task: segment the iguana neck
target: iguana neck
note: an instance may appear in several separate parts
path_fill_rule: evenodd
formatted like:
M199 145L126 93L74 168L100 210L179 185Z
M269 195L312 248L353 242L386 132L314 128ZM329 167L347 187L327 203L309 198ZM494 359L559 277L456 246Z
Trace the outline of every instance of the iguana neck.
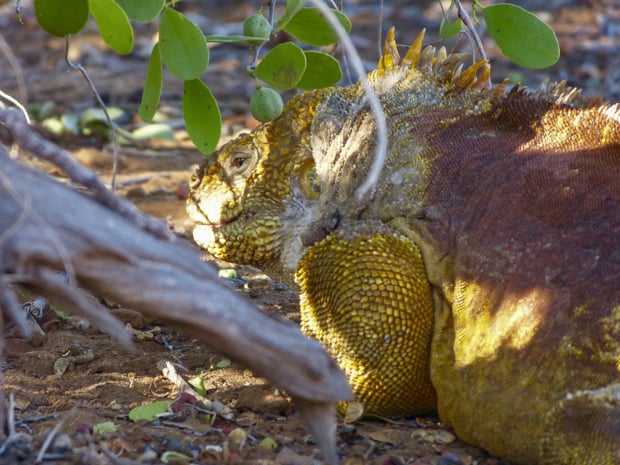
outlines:
M445 126L464 117L479 115L491 111L501 95L503 87L488 90L477 87L475 74L464 88L457 80L449 76L425 73L417 69L400 68L379 79L370 78L370 84L381 102L387 126L387 158L379 181L373 193L360 200L355 193L366 176L376 154L376 130L375 117L370 110L361 83L343 92L326 96L313 119L311 144L321 186L320 211L329 212L332 205L338 205L339 213L345 219L377 219L385 222L423 210L428 205L427 192L432 179L433 166L442 153L428 143ZM403 193L395 196L394 191Z

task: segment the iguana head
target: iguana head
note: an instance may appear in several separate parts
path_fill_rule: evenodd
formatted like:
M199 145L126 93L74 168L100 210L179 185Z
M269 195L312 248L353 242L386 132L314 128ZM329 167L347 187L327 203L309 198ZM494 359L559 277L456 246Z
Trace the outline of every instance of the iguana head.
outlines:
M196 243L218 258L230 261L264 266L272 263L277 266L283 246L289 249L299 243L299 228L305 218L311 218L319 194L310 147L310 127L317 106L330 91L326 90L317 90L302 94L292 99L278 118L236 138L226 144L202 163L191 179L187 210L191 218L196 224L193 235Z

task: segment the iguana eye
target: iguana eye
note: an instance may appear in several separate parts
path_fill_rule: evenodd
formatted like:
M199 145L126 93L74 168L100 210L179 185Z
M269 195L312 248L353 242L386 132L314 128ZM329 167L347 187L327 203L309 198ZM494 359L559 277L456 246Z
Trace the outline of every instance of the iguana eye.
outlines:
M235 157L232 162L232 166L235 168L242 168L244 164L248 157L242 156L237 156L239 157Z
M256 154L253 150L246 150L231 154L227 164L227 171L230 176L244 175L252 171L256 164L257 158L258 158Z

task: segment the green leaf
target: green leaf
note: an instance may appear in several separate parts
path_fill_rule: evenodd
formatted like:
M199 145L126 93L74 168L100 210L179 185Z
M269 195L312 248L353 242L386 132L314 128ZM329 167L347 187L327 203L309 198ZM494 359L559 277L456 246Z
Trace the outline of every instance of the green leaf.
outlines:
M228 279L237 279L238 275L236 269L232 268L224 268L218 270L218 276L219 278Z
M115 433L117 429L115 424L114 423L110 421L105 421L107 422L101 422L93 425L93 434L108 434Z
M100 123L106 126L109 126L107 118L103 109L99 107L89 107L82 112L79 117L79 122L80 126L85 127L94 124ZM113 121L122 117L126 113L121 108L115 107L107 107L107 112L111 120Z
M28 108L28 112L33 120L41 120L45 118L51 117L54 113L55 104L52 100L49 100L38 103L29 103Z
M558 42L554 32L549 26L527 10L515 5L505 3L487 6L482 11L490 35L508 58L521 66L536 69L544 68L553 65L558 61L560 52Z
M279 26L276 31L283 29L297 12L303 8L306 3L306 0L287 0L285 14L276 20L276 22Z
M328 21L317 8L303 8L296 13L286 26L284 30L290 34L299 41L314 46L323 46L332 44L338 41L338 36ZM347 16L340 12L332 9L331 11L335 14L339 22L348 33L351 29L351 23Z
M445 18L442 18L439 31L440 37L444 40L448 39L455 36L461 32L462 26L462 21L459 17L452 21L446 21Z
M101 35L105 42L115 51L120 54L128 54L132 51L134 38L133 29L125 12L118 4L115 0L88 0L90 11L95 19Z
M184 15L168 7L164 7L159 29L160 36L159 40L163 62L172 74L183 80L190 80L197 79L206 69L209 59L209 52L205 38L201 30Z
M205 154L209 154L215 150L221 134L221 115L215 99L208 87L201 80L195 79L185 81L184 86L184 92L182 104L186 128L191 139L199 151Z
M304 51L306 58L306 67L305 71L297 85L299 89L314 89L332 86L342 79L342 72L338 61L330 55L319 51Z
M149 422L154 420L158 414L166 412L168 408L174 401L172 400L163 400L161 401L153 402L136 407L129 411L128 415L129 419L135 422L145 420Z
M265 437L259 442L258 447L260 447L269 450L274 450L278 447L278 443L273 438L269 437Z
M80 116L74 113L65 113L61 115L60 120L64 127L64 132L76 135L80 133Z
M158 123L156 124L148 124L137 128L130 133L131 139L133 141L141 141L151 139L157 139L174 140L174 134L172 128L166 124Z
M164 5L164 0L116 0L126 13L131 20L141 23L148 23L154 20L160 13Z
M35 10L35 15L40 26L47 32L53 35L62 37L79 32L84 26L88 18L89 8L87 0L74 0L70 2L66 0L35 0L34 6Z
M102 135L109 135L110 131L110 125L105 115L105 112L100 107L90 107L83 111L79 116L79 127L82 134L87 135L101 134ZM109 116L112 122L124 116L125 112L121 109L117 107L108 107L107 110Z
M140 105L138 112L143 121L151 121L158 107L161 95L163 79L161 54L159 44L160 43L156 43L152 51L149 59L146 77Z
M192 457L186 455L179 452L169 450L171 451L165 451L161 456L160 460L165 464L172 463L172 462L177 463L189 463L192 461Z
M287 42L278 45L271 50L258 65L255 71L256 76L272 87L281 90L291 89L299 82L306 68L306 57L303 51L298 46L291 42Z
M63 123L58 117L54 117L44 119L41 123L41 126L50 132L58 136L62 135L67 132L72 134L71 130L67 130L66 126Z
M230 366L231 364L231 360L226 358L223 358L215 364L215 367L219 369L225 368Z
M204 385L204 379L203 377L199 375L192 378L188 380L188 383L194 388L196 392L202 396L205 396L207 393L206 389Z
M70 313L66 310L58 306L52 304L50 307L56 314L60 320L66 320L70 315Z

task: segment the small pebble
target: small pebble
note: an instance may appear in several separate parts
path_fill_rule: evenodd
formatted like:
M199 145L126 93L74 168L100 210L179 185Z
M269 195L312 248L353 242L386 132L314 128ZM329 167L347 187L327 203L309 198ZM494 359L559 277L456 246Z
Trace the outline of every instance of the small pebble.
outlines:
M55 453L64 454L70 452L72 449L72 441L69 435L65 434L59 434L54 440L52 445L52 449Z
M151 448L147 448L138 458L137 461L140 462L146 463L147 462L152 462L156 460L158 456L156 451Z
M441 456L438 461L438 465L464 465L462 461L459 456L455 453L451 452L444 452Z

